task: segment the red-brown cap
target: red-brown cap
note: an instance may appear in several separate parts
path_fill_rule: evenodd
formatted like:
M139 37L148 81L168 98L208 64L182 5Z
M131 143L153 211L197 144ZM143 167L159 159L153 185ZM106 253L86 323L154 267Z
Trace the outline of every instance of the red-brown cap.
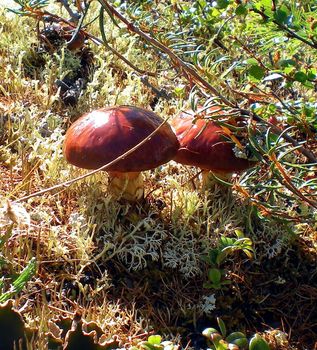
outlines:
M75 122L71 126L66 133L64 145L64 154L68 162L81 168L92 169L96 169L114 160L141 142L155 130L159 127L163 120L153 112L144 109L131 106L120 106L95 110L82 116ZM107 171L116 172L138 172L154 168L171 160L175 155L179 146L177 139L169 124L165 123L157 132L153 137L124 159L120 160L110 167Z
M236 157L233 151L234 145L221 127L214 122L203 119L198 119L199 116L195 115L193 111L188 111L182 113L171 122L180 144L179 150L173 160L182 164L196 166L202 169L218 172L229 173L244 170L256 164L246 159ZM213 113L222 114L218 107L214 107L203 113L202 118L206 118ZM194 117L197 118L194 123Z

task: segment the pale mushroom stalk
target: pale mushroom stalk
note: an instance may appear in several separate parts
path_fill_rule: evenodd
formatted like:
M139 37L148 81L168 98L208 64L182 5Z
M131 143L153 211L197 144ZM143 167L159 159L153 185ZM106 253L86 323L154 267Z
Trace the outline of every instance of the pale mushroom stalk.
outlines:
M115 197L124 199L130 201L137 201L144 197L144 181L143 176L141 172L129 172L125 173L117 172L108 172L109 178L109 182L108 189L111 194Z

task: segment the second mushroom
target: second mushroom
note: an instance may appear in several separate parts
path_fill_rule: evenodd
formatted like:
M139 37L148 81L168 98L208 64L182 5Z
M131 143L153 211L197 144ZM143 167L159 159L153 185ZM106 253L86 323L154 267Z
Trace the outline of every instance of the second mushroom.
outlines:
M173 120L172 125L180 144L180 147L174 159L175 161L185 165L195 166L202 169L203 179L203 187L208 183L209 171L213 172L218 178L227 179L234 172L240 172L255 165L255 161L236 156L234 150L235 144L226 133L224 129L215 122L205 119L215 114L223 114L223 110L216 106L210 108L203 112L197 113L190 111L183 112Z

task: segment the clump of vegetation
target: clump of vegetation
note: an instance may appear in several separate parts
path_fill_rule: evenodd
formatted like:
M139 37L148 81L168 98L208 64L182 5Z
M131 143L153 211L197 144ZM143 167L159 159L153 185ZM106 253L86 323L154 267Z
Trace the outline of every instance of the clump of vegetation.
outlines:
M214 328L208 328L203 331L203 335L208 339L211 344L211 348L215 350L224 350L228 349L233 350L245 349L254 350L271 350L268 344L262 337L257 334L252 337L249 342L246 336L241 332L233 332L227 335L227 331L224 322L218 317L217 321L220 331Z
M15 330L7 340L9 349L15 341L32 348L77 348L86 342L92 348L177 349L231 349L240 348L277 350L313 348L316 337L316 232L317 228L316 179L316 91L317 7L313 1L235 1L231 0L179 2L161 1L70 1L16 0L13 12L0 7L0 240L1 301L10 300L0 309L13 319ZM69 126L85 112L116 105L130 105L152 110L163 118L176 119L183 111L192 110L194 123L202 116L222 129L223 138L231 145L235 156L254 160L253 167L241 173L234 173L231 179L220 178L215 174L212 186L202 188L201 170L184 166L172 161L145 173L145 197L136 203L114 200L106 189L108 185L105 173L84 171L67 164L63 155L64 135ZM78 37L83 39L74 51L72 45ZM219 113L208 114L208 110L219 108ZM212 329L206 338L202 333L207 328ZM5 338L0 332L0 349ZM78 335L81 345L73 343Z

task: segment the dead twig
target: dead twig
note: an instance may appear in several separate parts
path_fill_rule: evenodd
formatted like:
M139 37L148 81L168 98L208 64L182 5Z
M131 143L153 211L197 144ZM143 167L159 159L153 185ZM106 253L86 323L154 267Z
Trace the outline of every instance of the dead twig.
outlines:
M135 146L120 156L108 163L100 167L85 174L68 181L58 184L40 191L31 194L13 201L13 203L18 203L29 199L38 196L40 196L46 193L53 191L57 189L68 187L73 184L96 173L100 171L107 171L108 168L119 161L124 159L131 154L148 141L166 124L169 118L165 119L154 131Z

